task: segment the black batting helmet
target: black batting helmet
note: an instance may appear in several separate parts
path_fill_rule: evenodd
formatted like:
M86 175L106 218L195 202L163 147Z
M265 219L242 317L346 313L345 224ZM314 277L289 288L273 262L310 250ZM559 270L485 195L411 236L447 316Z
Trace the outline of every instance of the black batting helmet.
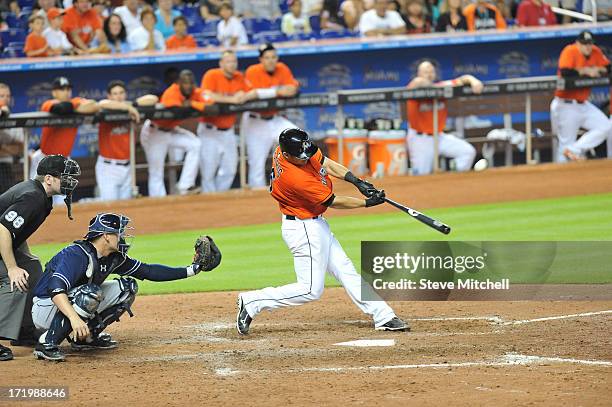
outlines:
M306 160L312 157L317 152L318 148L316 145L312 144L308 134L303 130L298 128L287 128L280 133L279 140L279 144L282 151L299 159Z

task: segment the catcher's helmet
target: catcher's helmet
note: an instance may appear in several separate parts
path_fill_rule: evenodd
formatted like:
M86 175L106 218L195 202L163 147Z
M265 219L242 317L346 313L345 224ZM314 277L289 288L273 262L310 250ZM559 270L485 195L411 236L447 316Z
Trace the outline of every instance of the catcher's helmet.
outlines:
M312 144L308 134L303 130L298 128L287 128L280 133L279 140L279 144L282 151L299 159L306 160L312 157L317 152L318 148L316 145Z
M111 213L100 213L90 220L88 232L84 237L87 240L92 240L104 234L117 234L119 237L119 252L125 255L130 248L130 244L126 242L126 238L130 238L131 236L126 234L126 230L133 228L127 226L130 220L127 216Z

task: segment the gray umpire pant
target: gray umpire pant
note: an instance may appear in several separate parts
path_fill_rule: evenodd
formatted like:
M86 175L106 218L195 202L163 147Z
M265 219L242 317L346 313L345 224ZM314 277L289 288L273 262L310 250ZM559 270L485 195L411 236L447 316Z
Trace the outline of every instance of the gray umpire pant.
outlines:
M42 267L38 258L30 253L28 245L24 242L14 253L17 265L29 273L28 284L29 290L24 293L15 288L12 293L7 269L3 260L0 258L0 339L18 339L20 330L22 327L27 330L34 329L31 313L33 297L31 293L36 285L42 274Z

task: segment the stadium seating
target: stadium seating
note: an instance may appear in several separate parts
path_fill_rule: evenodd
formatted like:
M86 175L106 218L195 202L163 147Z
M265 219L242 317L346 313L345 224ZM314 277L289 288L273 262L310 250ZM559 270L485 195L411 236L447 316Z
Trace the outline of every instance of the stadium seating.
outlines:
M1 31L0 32L1 43L5 46L12 42L25 42L26 34L25 30L18 28L10 28L9 30Z
M256 44L260 44L268 42L281 42L285 40L285 37L283 33L279 31L265 31L263 32L258 32L253 35L252 39L252 43Z
M31 10L35 5L36 4L36 0L18 0L18 4L22 9L23 12L23 9L28 8Z

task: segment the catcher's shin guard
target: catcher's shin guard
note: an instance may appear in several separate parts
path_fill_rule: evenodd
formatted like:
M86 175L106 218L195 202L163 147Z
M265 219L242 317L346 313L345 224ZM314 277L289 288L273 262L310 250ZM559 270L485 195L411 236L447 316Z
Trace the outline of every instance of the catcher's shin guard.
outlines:
M138 286L135 280L130 278L117 278L121 291L119 298L121 302L106 309L100 312L91 320L88 323L91 333L92 338L96 338L108 326L114 322L119 322L122 315L127 312L130 317L135 316L131 310L131 306L135 300L138 290Z
M72 330L72 328L69 320L62 312L58 310L52 320L49 329L44 333L40 336L39 342L46 345L57 346L61 344L68 336Z

